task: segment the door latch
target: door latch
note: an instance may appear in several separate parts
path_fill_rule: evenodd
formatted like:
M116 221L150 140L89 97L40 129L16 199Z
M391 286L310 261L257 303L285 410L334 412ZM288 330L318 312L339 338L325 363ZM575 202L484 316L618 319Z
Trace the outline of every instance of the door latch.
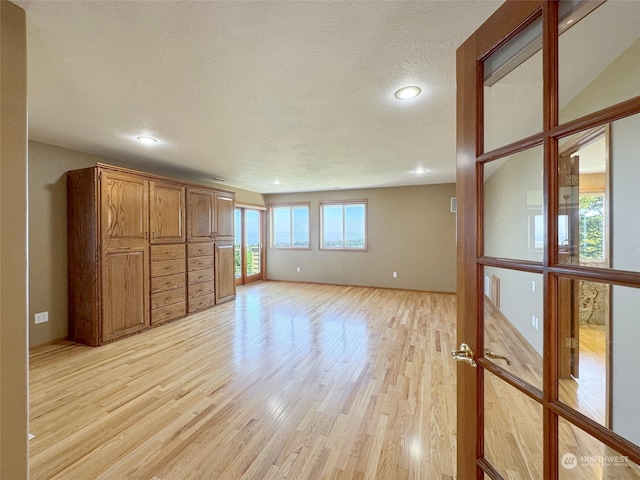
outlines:
M467 362L471 367L478 367L474 359L474 353L470 346L466 343L462 343L459 350L451 351L452 358L457 361Z

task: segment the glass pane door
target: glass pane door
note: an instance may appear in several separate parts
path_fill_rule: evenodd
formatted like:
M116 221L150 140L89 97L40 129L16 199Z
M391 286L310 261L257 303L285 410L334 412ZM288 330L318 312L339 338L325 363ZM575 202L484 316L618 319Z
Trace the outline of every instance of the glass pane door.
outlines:
M263 279L263 222L261 210L241 207L236 207L235 212L235 235L234 239L235 269L236 285L242 285Z
M242 274L243 270L242 265L242 208L235 208L234 235L234 269L236 281L236 284L238 284L237 280L242 278Z
M640 251L637 230L640 191L637 187L640 73L640 2L619 1L530 0L505 2L457 51L458 130L457 181L458 224L458 336L453 356L457 363L457 478L602 479L640 479L640 416L637 411L640 383L635 354L640 330Z
M244 222L244 232L245 234L244 241L246 252L245 275L249 277L262 274L262 242L261 211L255 210L245 209Z

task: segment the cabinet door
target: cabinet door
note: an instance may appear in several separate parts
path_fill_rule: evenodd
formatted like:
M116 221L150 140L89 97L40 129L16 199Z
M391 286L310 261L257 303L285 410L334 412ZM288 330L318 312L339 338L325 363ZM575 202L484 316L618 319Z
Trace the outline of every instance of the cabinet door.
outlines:
M215 192L202 189L187 188L187 240L191 242L206 241L211 241L214 234L214 213Z
M146 329L149 325L149 269L148 248L144 245L136 247L108 250L104 252L102 266L102 304L101 339L103 343Z
M232 195L225 193L216 193L216 239L221 240L233 240L234 236L234 211L235 203Z
M180 243L185 241L185 187L176 184L150 181L150 219L151 243L157 244L164 243Z
M127 246L131 241L138 242L148 240L148 181L144 178L128 174L100 171L101 195L101 218L103 247Z
M215 253L215 286L216 304L235 299L235 287L234 260L234 247L233 243L224 243L222 244L216 244Z

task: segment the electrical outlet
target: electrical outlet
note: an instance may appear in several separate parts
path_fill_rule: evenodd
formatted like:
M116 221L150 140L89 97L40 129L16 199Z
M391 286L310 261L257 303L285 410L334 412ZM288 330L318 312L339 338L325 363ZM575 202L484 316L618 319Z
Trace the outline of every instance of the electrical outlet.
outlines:
M296 270L299 274L301 271L301 267L297 266L299 267L296 267Z
M48 312L49 311L45 312L36 313L34 319L35 324L39 324L48 322Z
M397 278L398 277L398 273L394 271L393 274L393 278Z

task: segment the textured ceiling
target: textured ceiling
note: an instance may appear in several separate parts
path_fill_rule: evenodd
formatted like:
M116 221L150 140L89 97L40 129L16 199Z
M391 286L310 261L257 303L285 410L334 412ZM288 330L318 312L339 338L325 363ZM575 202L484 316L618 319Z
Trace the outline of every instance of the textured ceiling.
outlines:
M28 79L30 139L159 168L179 168L190 175L204 179L221 178L229 185L264 193L453 182L455 178L455 50L502 2L493 1L332 1L98 1L17 1L28 13ZM418 84L424 93L415 100L397 101L393 96L395 89L407 84ZM154 147L145 147L134 140L144 134L160 140ZM428 168L428 174L415 175L414 168Z
M223 179L227 185L265 193L453 182L455 178L455 50L502 2L498 1L463 0L406 2L392 1L97 1L16 0L28 13L28 67L29 135L31 139L178 173L204 180ZM640 1L610 0L560 37L560 103L563 108L640 36ZM495 147L541 129L542 62L539 53L491 88L487 109L498 121L487 118L487 129L495 138ZM392 96L400 85L418 84L424 91L417 99L400 101ZM160 140L151 148L134 139L143 134ZM427 168L425 175L412 173L416 168Z

